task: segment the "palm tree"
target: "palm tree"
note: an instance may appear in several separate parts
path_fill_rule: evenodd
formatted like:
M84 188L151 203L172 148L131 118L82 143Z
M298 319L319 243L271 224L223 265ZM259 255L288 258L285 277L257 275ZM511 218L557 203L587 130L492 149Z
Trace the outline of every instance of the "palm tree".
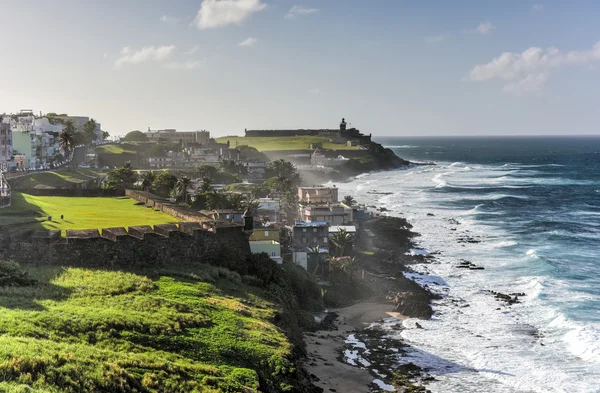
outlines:
M320 259L320 255L319 250L320 252L320 247L317 245L313 247L310 247L310 253L315 254L316 254L316 262L314 272L313 270L312 274L314 277L317 273L317 271L321 266L321 274L322 272L322 266Z
M186 176L181 176L178 180L175 186L175 191L178 196L183 197L184 203L188 203L188 194L187 190L191 183L191 179Z
M333 234L333 236L329 239L334 247L336 256L339 257L344 256L346 249L353 241L353 235L348 233L346 230L342 229L338 232Z
M149 172L145 172L141 175L142 185L142 189L147 192L151 192L152 185L156 178L156 174L151 171L147 171Z
M218 192L213 190L213 191L206 194L206 208L210 210L218 210L223 208L223 203L225 198Z
M247 201L246 206L247 210L251 216L255 216L258 212L259 206L260 206L260 202L257 200L252 199L252 200Z
M213 191L212 182L210 177L203 177L201 183L199 192L201 193L205 193Z
M246 202L244 196L241 194L234 194L229 194L228 201L231 209L238 210L243 209L245 202Z
M76 141L75 143L75 138L74 133L71 132L67 130L67 127L65 127L64 131L59 134L59 142L60 146L65 152L65 157L69 157L74 148Z
M350 195L345 195L344 198L343 202L347 205L349 206L353 206L356 202L356 200Z

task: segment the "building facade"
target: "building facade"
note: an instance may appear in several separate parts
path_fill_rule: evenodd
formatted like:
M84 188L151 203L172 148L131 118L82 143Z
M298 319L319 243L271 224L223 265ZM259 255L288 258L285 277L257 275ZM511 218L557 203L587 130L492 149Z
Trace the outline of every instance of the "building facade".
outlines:
M335 187L298 187L298 201L310 204L335 203L339 202L339 190Z
M252 234L249 239L251 241L273 241L280 242L280 233L279 229L275 228L255 228Z
M10 126L7 122L2 121L0 124L0 172L4 172L7 171L12 158L13 150L12 134Z
M148 129L148 131L144 133L149 141L157 142L162 139L172 143L193 144L199 144L206 145L210 143L210 132L206 131L181 131L179 132L175 129L152 130Z
M306 222L324 222L330 225L341 225L352 221L346 221L349 214L351 218L352 209L347 209L341 204L325 204L323 205L316 205L300 206L300 219Z
M329 237L328 224L325 222L296 222L292 229L292 245L295 249L299 249L317 247L323 247L327 248L329 245Z
M249 241L250 247L252 253L265 253L269 255L269 257L279 263L283 262L282 261L281 254L281 250L280 243L276 241L272 240L259 240L253 241Z

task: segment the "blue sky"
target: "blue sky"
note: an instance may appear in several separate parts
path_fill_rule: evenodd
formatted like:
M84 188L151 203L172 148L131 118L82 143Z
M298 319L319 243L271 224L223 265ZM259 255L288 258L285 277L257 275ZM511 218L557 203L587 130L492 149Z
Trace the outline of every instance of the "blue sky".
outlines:
M364 132L382 136L427 135L599 134L600 64L600 3L593 1L513 1L305 0L228 0L162 1L22 0L3 3L3 19L0 25L0 40L4 54L0 67L4 79L0 89L0 111L14 112L24 108L96 117L112 135L145 128L208 129L215 135L241 134L245 128L335 128L342 116Z

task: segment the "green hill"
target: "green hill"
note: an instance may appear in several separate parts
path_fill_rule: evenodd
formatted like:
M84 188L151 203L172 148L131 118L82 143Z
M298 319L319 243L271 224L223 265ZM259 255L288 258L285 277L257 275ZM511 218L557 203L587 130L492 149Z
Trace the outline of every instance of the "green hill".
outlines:
M255 276L242 279L239 274L220 267L201 265L179 270L126 271L53 267L27 267L24 275L12 264L0 261L0 391L29 392L182 392L310 392L308 385L294 364L295 352L303 350L294 339L298 329L296 315L302 314L295 299L300 298L298 280L291 284L290 278L296 273L266 282Z

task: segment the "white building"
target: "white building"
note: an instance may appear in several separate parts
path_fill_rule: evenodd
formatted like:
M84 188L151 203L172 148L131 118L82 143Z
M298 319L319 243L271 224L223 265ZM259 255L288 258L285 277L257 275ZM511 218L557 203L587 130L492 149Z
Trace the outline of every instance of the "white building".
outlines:
M12 134L9 122L2 121L0 124L0 172L8 171L9 162L11 161L12 153Z

